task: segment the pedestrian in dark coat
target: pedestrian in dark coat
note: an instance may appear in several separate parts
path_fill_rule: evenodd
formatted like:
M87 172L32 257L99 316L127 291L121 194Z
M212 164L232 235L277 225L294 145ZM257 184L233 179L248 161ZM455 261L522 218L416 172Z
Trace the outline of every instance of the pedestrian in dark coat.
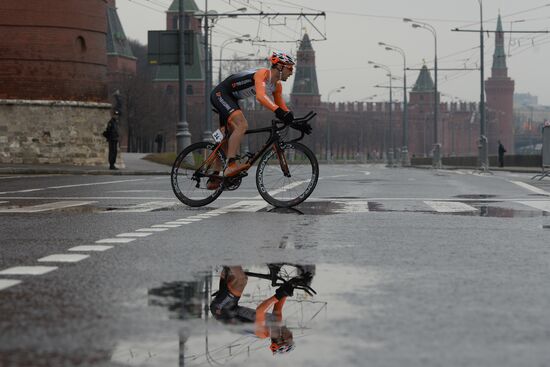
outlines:
M104 136L108 142L109 146L108 153L109 169L113 170L117 169L115 165L116 158L117 154L118 142L119 138L118 127L119 112L115 110L112 117L108 123L106 129L103 133L103 137Z
M504 167L504 154L506 151L506 150L500 140L498 142L499 146L498 147L498 155L499 167Z

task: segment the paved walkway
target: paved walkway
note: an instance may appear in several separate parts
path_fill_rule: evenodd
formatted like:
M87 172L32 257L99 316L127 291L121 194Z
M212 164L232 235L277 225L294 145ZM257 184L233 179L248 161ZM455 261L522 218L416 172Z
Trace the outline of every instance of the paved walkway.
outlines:
M119 170L108 170L108 163L103 166L75 166L48 164L35 165L23 164L0 164L0 174L78 174L101 175L169 175L172 167L151 162L143 159L148 153L122 153L122 162L117 163ZM531 167L490 167L490 171L502 171L531 173L535 174L541 172L541 168ZM449 169L476 170L476 167L464 167L444 166L443 169ZM413 168L431 169L431 166L413 166Z
M151 162L143 159L147 154L141 153L122 153L122 162L115 164L120 169L114 170L108 170L108 163L103 166L76 166L49 164L0 164L0 174L79 174L102 175L165 175L170 174L171 167Z

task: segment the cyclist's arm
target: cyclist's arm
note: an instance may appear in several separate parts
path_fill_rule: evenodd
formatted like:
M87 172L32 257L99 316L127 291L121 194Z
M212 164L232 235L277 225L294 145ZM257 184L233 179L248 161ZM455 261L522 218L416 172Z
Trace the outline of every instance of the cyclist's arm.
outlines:
M269 69L260 69L254 74L254 78L256 93L256 99L265 107L274 112L279 106L275 103L267 96L265 88L266 82L269 78Z
M277 105L285 111L289 111L289 109L286 104L282 96L282 84L279 80L276 85L276 89L273 93L273 97L276 105Z
M282 322L282 310L287 297L282 297L274 306L273 313L276 317L276 320L280 322L281 320Z

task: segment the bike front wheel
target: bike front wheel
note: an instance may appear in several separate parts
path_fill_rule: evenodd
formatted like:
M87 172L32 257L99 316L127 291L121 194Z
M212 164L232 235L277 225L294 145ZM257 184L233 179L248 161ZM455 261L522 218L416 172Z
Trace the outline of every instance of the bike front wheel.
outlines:
M171 181L173 192L180 201L187 205L194 207L204 206L214 201L223 191L223 185L220 178L220 185L215 189L208 189L207 186L208 179L212 176L217 176L222 171L225 164L225 155L221 149L215 150L217 145L209 142L200 142L191 145L184 149L177 157L172 167L171 176Z
M313 152L305 146L296 142L283 143L279 151L275 147L264 154L260 159L256 175L256 182L259 193L267 202L276 207L290 207L295 206L307 199L314 190L318 181L319 169L317 160Z

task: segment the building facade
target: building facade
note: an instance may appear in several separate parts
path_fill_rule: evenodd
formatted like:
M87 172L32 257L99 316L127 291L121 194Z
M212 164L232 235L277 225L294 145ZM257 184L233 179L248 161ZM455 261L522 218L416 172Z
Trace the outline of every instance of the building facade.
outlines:
M0 71L0 163L58 163L84 165L97 165L105 163L107 146L101 134L109 117L109 109L107 87L107 2L103 0L29 0L25 1L0 1Z

